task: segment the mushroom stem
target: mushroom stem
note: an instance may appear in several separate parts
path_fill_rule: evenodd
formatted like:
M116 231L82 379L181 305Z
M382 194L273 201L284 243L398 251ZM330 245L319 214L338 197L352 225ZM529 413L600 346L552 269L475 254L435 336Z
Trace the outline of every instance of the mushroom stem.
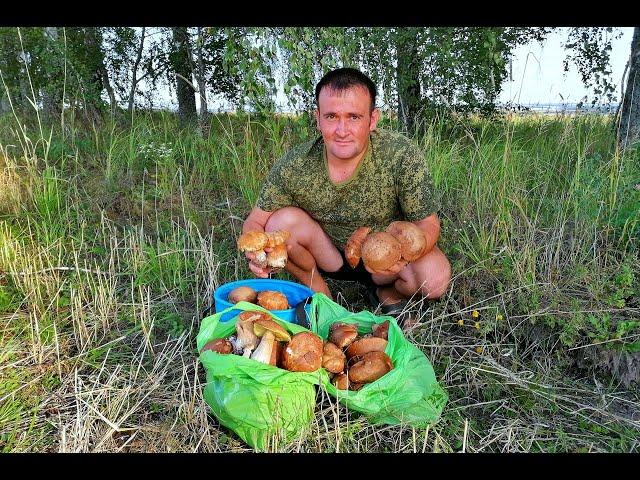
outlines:
M267 330L263 335L261 340L258 346L255 351L250 358L265 364L270 364L271 357L275 342L275 336L272 332Z

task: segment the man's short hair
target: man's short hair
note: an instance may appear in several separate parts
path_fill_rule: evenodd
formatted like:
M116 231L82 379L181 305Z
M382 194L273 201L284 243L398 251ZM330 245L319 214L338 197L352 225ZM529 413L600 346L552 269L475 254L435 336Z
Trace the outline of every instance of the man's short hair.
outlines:
M376 92L376 87L373 81L366 75L360 71L354 68L338 68L327 73L323 76L316 86L315 93L316 105L319 106L318 100L321 89L326 86L335 91L343 91L356 86L362 86L368 90L371 98L371 112L375 108Z

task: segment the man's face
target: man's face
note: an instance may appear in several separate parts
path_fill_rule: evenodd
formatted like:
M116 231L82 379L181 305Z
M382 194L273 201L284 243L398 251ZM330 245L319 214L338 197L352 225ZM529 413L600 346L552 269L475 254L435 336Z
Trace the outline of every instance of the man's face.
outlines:
M351 160L363 152L367 146L369 133L375 129L379 118L379 109L370 110L371 100L369 92L365 87L356 86L339 92L324 86L320 92L318 99L318 108L316 112L317 127L323 137L329 155L342 160Z

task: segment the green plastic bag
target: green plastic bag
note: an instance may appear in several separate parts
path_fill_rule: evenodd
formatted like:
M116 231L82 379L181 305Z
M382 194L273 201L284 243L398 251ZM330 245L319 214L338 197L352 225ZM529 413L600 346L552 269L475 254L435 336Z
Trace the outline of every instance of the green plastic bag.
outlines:
M205 400L221 423L232 430L243 440L255 449L263 451L277 449L279 444L291 442L300 435L313 419L316 395L315 386L319 384L322 370L310 373L288 371L234 354L220 354L207 350L198 356L206 371ZM239 302L231 307L203 319L196 339L198 352L210 341L217 338L225 338L235 333L238 315L225 322L218 321L223 314L234 309L266 312L290 333L294 334L308 330L300 326L280 319L261 307L247 302Z
M388 342L385 352L392 360L394 368L389 372L374 382L367 384L358 391L338 390L330 381L328 376L323 369L323 389L353 410L366 414L372 424L405 424L420 427L435 423L439 418L449 396L437 382L432 365L422 351L405 338L395 319L389 316L377 316L367 311L352 313L331 300L323 293L317 293L312 297L310 320L312 330L325 340L328 338L330 325L338 321L357 325L359 334L371 333L373 324L389 320Z

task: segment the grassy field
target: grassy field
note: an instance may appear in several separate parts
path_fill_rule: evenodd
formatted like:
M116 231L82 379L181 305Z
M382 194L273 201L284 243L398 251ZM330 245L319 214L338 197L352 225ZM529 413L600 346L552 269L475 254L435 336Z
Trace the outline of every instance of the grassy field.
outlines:
M51 128L32 116L0 117L0 449L5 452L243 452L251 449L215 420L201 394L205 376L194 345L202 310L209 305L213 289L226 282L250 276L244 257L235 250L235 240L272 162L293 145L315 133L305 120L291 117L213 116L210 130L180 129L170 113L137 114L135 118L88 127L70 116ZM273 450L289 452L640 452L640 266L638 242L640 227L640 152L619 153L614 147L611 120L601 116L530 116L491 119L433 119L417 141L444 200L440 246L451 260L454 275L449 292L438 303L410 305L421 321L406 335L426 353L450 399L439 422L426 429L374 426L319 391L314 424L308 434L291 445L274 445ZM354 312L367 308L361 288L347 282L331 282L336 300Z

